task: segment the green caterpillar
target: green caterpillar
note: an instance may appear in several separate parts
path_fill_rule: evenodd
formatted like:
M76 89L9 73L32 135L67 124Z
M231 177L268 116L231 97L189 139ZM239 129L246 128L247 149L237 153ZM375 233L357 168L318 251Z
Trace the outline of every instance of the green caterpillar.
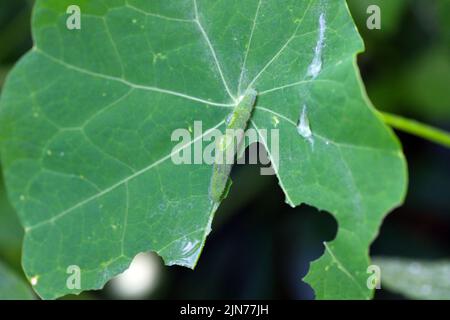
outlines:
M222 136L216 145L216 160L214 164L209 192L210 198L214 203L220 203L227 195L232 182L229 177L233 166L232 161L223 160L230 158L230 154L234 159L235 153L233 140L237 139L237 149L239 149L239 145L243 138L238 136L234 133L239 132L243 133L247 127L248 122L251 116L256 101L257 91L253 89L248 89L244 96L228 117L226 122L227 126L225 135Z

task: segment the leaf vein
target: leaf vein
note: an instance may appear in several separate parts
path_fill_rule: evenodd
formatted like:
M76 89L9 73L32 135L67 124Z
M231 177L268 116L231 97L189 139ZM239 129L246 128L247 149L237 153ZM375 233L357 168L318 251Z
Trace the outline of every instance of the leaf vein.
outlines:
M179 152L185 148L193 144L199 140L202 139L211 132L221 126L225 122L223 120L215 126L206 131L188 143L184 145L174 149L171 153L165 156L154 162L148 166L138 171L116 183L100 192L84 200L79 202L71 207L50 218L25 228L25 231L28 232L45 225L55 222L74 210L102 196L137 177L151 169L166 161Z
M228 103L228 104L209 101L204 99L192 96L182 93L170 90L155 87L136 84L122 78L106 75L88 70L70 64L47 53L43 51L37 47L35 47L34 50L52 61L72 70L95 77L102 78L107 80L119 82L127 86L137 89L156 92L169 95L175 96L213 106L230 108L234 107L235 103Z

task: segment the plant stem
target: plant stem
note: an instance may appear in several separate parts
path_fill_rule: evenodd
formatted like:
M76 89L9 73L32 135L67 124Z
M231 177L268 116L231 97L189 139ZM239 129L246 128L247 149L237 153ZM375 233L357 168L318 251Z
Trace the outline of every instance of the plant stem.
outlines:
M379 112L382 120L387 124L394 128L408 133L422 138L449 148L450 148L450 133L444 130L433 127L419 122L415 120L409 119L399 116L384 112Z

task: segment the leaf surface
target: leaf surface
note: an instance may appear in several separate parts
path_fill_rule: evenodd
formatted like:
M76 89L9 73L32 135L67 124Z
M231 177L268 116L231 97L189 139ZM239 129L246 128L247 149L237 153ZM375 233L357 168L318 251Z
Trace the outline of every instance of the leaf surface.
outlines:
M354 56L364 48L344 1L272 0L189 0L167 1L122 0L102 1L47 0L36 2L33 21L34 48L18 64L7 81L0 107L2 157L9 194L25 228L23 263L27 276L37 278L36 290L42 298L54 298L83 290L100 288L112 277L125 269L138 252L155 250L166 263L194 267L210 229L215 207L209 199L208 189L212 173L211 164L175 165L170 156L181 149L169 138L176 128L193 128L194 121L202 121L203 134L181 148L186 150L199 144L213 128L225 129L225 119L246 89L252 87L258 91L258 100L249 126L261 132L260 141L271 150L271 136L264 137L262 130L279 129L279 158L271 154L272 162L289 204L295 206L306 203L333 214L338 219L339 229L336 239L328 244L324 256L313 264L307 280L313 287L318 298L369 298L372 292L365 287L368 246L375 236L384 215L403 200L406 182L405 163L399 143L378 118L363 92ZM66 8L73 3L79 5L82 12L82 30L66 29ZM66 286L67 266L78 265L82 271L81 290L69 290Z

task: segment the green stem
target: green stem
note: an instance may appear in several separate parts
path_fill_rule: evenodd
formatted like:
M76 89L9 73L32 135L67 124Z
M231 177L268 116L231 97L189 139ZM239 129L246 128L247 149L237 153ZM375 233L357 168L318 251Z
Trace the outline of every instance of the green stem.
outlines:
M403 117L384 112L379 112L381 117L384 122L394 128L422 138L449 148L450 148L450 133L444 130L433 127L419 122L415 120L404 118Z

